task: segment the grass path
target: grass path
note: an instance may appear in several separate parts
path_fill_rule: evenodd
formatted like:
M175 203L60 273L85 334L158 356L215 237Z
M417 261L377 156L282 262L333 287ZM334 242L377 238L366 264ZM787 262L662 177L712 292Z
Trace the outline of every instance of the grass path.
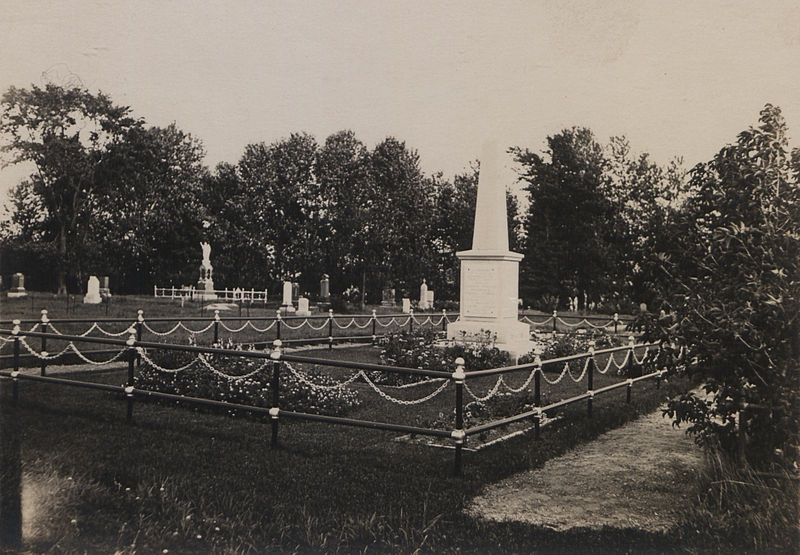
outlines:
M581 528L599 529L605 527L624 529L634 528L651 532L665 532L678 524L683 509L693 496L692 485L703 464L702 450L680 429L676 429L658 410L623 426L605 433L594 440L547 462L541 468L516 474L498 483L487 486L470 504L467 511L471 516L495 521L522 522L560 531Z

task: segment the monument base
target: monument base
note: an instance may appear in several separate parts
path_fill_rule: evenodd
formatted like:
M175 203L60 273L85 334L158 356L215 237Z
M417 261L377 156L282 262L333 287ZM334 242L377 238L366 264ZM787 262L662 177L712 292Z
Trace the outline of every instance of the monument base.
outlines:
M206 301L207 300L215 300L219 297L215 294L213 279L209 278L204 280L202 279L198 281L197 286L192 297L196 300Z
M102 303L102 299L100 295L99 294L95 295L92 295L88 294L84 296L83 300L83 304L98 304Z
M296 312L295 306L291 305L282 305L280 308L280 312L283 314L293 314L293 316Z
M516 320L506 319L460 320L447 325L447 338L458 343L485 343L495 337L494 346L503 351L509 352L512 356L517 357L527 354L534 349L535 344L530 337L530 325Z
M24 290L18 291L20 290L16 291L10 291L7 293L7 297L10 298L17 298L26 297L28 293Z

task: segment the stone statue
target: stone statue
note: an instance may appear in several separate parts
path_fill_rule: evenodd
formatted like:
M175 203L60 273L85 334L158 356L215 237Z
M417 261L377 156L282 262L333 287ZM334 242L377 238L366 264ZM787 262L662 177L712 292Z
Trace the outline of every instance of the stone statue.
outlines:
M202 265L206 267L210 266L210 259L211 247L209 243L205 242L200 242L203 253L203 258Z

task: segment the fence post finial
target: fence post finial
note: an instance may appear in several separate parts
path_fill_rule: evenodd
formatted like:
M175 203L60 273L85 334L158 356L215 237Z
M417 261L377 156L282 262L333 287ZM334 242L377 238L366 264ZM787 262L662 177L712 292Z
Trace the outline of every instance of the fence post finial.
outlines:
M47 315L49 310L43 309L41 311L41 321L44 325L45 324L49 322L49 319Z
M281 357L281 353L282 341L279 339L275 339L273 342L273 349L269 356L273 360L279 360Z
M143 311L144 310L140 309L137 312L137 322L141 323L144 322Z
M12 333L14 335L19 335L20 331L21 331L20 327L21 321L18 319L16 319L12 321L13 326Z
M218 322L220 321L219 310L215 310L214 313L214 319L217 323Z

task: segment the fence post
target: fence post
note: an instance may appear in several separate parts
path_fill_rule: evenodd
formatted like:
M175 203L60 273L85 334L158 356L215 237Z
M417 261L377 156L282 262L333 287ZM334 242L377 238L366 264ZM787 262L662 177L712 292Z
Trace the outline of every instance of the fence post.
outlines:
M413 332L414 310L410 308L409 313L409 333Z
M635 360L634 350L635 340L634 336L630 334L628 343L629 351L629 357L627 367L627 371L628 377L631 377L634 366Z
M281 340L281 314L279 309L277 310L276 311L276 340Z
M273 350L270 354L270 358L273 360L272 385L271 383L272 393L272 406L269 411L271 422L271 447L275 449L278 445L278 433L279 401L280 369L281 347L282 343L280 339L276 339L273 343Z
M459 477L462 473L462 450L465 439L465 433L463 427L463 389L465 378L464 366L465 362L461 356L455 359L456 369L452 374L456 389L456 400L455 413L456 419L455 424L455 428L451 433L451 437L455 442L454 475Z
M540 354L537 351L534 356L534 407L539 409L534 421L534 439L538 441L540 434L540 426L542 415L541 408L541 385L542 363Z
M616 335L618 332L618 327L619 317L618 313L615 312L613 316L614 326L614 334Z
M626 395L626 403L630 404L631 403L631 399L632 387L633 382L632 378L628 378L627 380Z
M589 356L587 382L587 392L589 395L587 402L587 414L590 418L592 415L592 407L594 394L593 387L593 382L595 362L595 343L593 340L589 342Z
M41 371L40 369L41 376L46 376L47 338L43 336L41 339L41 356L43 357L41 360ZM41 325L42 333L47 333L47 327L49 320L47 315L48 311L46 309L42 309L41 314Z
M139 309L137 312L136 333L136 338L135 338L137 342L142 342L143 340L144 323L143 310ZM137 352L136 361L137 366L140 366L141 362L141 357Z
M213 342L215 345L218 344L219 340L219 325L220 321L219 310L215 310L214 317L214 337Z
M446 311L444 308L442 311L442 331L446 332L448 322L447 320Z
M374 308L372 311L372 343L375 344L376 342L376 311Z
M128 367L128 374L126 386L124 389L127 403L127 414L126 419L128 423L132 423L133 419L133 414L135 366L137 358L136 337L132 329L130 335L126 343L128 350L129 348Z
M329 350L332 350L333 342L333 310L329 308L328 314L329 312L328 329L328 336Z
M553 332L554 334L557 330L557 320L558 314L556 309L554 309L553 312Z
M18 381L20 358L20 339L19 335L20 331L20 320L16 319L12 322L14 326L12 332L14 336L13 355L13 371L10 373L13 381L12 386L12 402L15 407L17 404L19 393L19 379Z

